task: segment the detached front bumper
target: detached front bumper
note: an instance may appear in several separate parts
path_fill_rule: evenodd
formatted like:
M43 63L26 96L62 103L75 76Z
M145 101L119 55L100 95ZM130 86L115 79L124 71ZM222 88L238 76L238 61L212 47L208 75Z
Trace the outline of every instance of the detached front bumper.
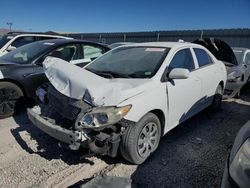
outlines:
M34 108L30 109L31 108L27 109L28 117L33 124L44 132L58 140L68 144L71 146L72 146L77 149L79 148L81 142L87 139L81 136L80 132L74 131L69 130L61 127L57 125L55 125L51 123L47 120L40 116L38 112L34 109Z
M69 144L70 149L75 150L79 149L79 147L87 144L89 148L89 150L93 153L103 155L108 155L112 157L116 157L119 146L120 141L121 133L120 131L117 132L107 133L99 131L93 131L96 133L91 136L91 138L87 138L83 132L77 131L72 131L51 123L49 119L46 119L41 116L40 115L40 110L37 106L31 109L27 109L28 117L33 124L44 132L58 140L67 144Z

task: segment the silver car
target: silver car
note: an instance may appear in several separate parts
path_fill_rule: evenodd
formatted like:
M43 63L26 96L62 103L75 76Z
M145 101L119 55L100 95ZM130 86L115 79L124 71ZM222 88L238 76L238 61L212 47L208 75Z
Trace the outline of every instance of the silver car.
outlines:
M246 83L250 81L250 49L244 48L239 48L233 47L235 48L232 48L237 60L237 64L232 66L227 66L228 76L227 86L226 89L232 91L236 89L237 89L237 92L235 92L235 96L238 97L240 96L240 90Z
M227 81L224 94L228 97L239 97L241 88L246 84L249 79L250 73L250 50L246 48L231 48L228 44L223 41L219 39L211 38L206 38L202 39L199 39L193 42L204 46L205 47L211 52L214 54L217 59L223 61L226 67L227 71Z

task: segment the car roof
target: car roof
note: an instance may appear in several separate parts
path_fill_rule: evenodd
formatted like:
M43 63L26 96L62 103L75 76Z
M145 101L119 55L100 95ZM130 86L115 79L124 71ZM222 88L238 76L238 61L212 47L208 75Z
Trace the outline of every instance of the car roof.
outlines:
M84 40L72 39L49 39L47 40L42 40L34 42L36 43L54 43L56 45L66 44L69 43L69 44L74 43L78 43L76 42L82 43L86 43L96 45L100 45L105 47L108 48L107 45L99 43L88 41Z
M72 39L74 38L64 36L56 35L41 34L43 33L40 34L36 33L10 33L9 35L9 33L5 36L9 37L13 37L13 38L17 36L22 37L26 37L24 36L31 37L46 37L61 38L68 39Z
M109 45L116 44L135 44L137 42L116 42Z
M124 46L145 46L160 47L172 48L176 47L174 48L189 46L195 47L199 47L204 48L200 45L188 42L147 42L145 43L138 43L126 45ZM122 47L124 47L123 45Z

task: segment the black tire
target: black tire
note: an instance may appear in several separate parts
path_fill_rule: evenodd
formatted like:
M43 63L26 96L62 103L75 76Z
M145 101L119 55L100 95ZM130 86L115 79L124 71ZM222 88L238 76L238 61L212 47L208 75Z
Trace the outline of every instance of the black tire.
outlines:
M135 124L128 127L122 137L120 148L121 153L124 158L130 162L134 164L140 164L144 162L150 155L152 153L156 150L159 144L160 139L161 135L161 124L158 118L155 114L151 113L148 113L140 119L140 121ZM144 149L145 153L142 153ZM155 134L152 133L155 132ZM151 131L150 129L151 126ZM138 143L140 142L141 144Z
M12 83L8 82L0 82L0 119L6 118L12 116L17 108L17 102L20 101L20 98L23 97L23 93L21 89L16 85Z
M215 93L212 104L211 103L210 109L211 111L216 112L220 110L223 96L223 89L221 85L218 85L218 86Z

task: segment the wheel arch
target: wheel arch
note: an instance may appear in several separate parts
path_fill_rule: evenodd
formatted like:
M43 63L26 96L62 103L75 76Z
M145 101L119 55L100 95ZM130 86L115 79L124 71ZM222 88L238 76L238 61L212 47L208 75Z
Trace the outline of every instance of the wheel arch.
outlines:
M150 112L156 115L160 121L161 125L161 136L163 136L164 135L165 123L166 122L164 112L162 110L158 109L153 109L155 110L151 110Z
M224 91L224 85L225 87L224 81L220 81L219 84L222 88Z
M3 82L8 82L14 84L19 87L22 91L24 96L26 97L27 95L25 94L27 94L25 89L22 84L17 81L12 79L4 78L5 79L1 79L0 82L0 83Z

